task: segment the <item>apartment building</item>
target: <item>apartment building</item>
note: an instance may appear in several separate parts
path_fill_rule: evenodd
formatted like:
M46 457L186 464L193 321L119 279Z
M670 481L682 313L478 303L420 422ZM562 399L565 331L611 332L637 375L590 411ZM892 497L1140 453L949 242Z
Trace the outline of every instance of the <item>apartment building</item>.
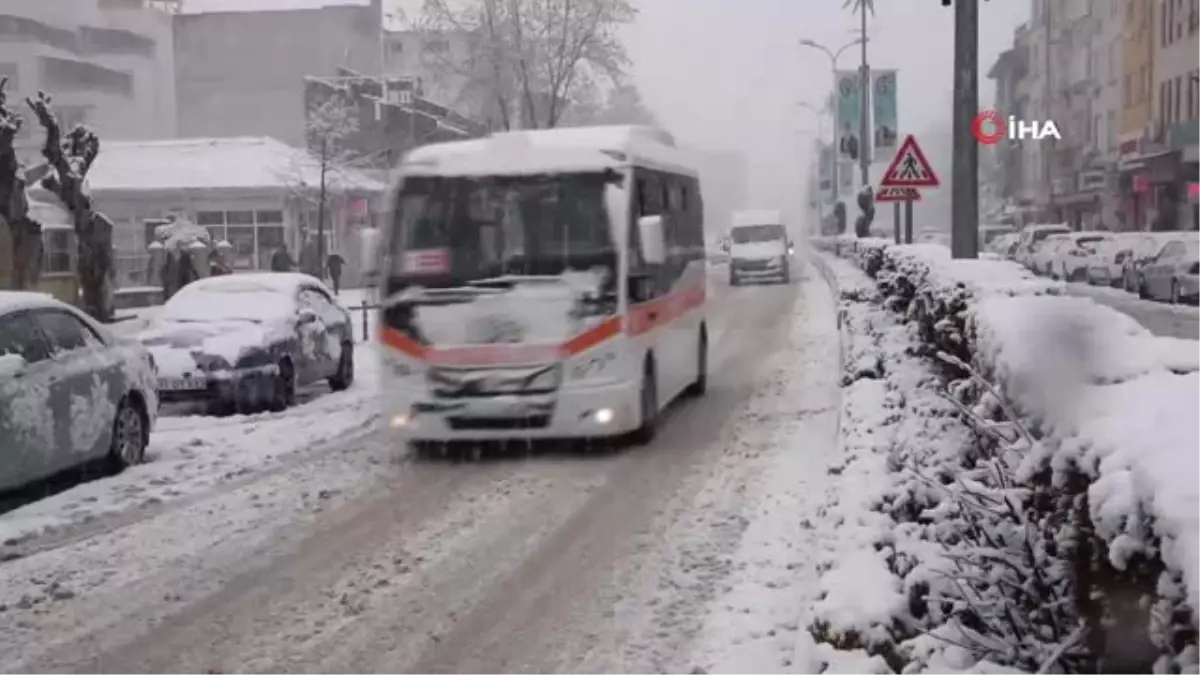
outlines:
M1146 158L1148 179L1154 194L1159 227L1170 229L1198 229L1197 206L1197 152L1200 129L1200 28L1198 21L1200 0L1156 0L1157 12L1154 23L1153 92L1155 104L1152 127L1156 153Z
M179 136L188 137L271 136L297 148L305 145L305 82L308 77L336 76L340 67L374 75L382 72L382 0L187 0L175 20L175 70Z
M142 0L5 0L0 5L0 77L8 77L8 94L17 101L43 90L54 97L54 109L66 127L85 122L96 128L105 140L170 138L175 132L171 3ZM37 123L26 124L16 142L23 157L35 158L42 139Z
M1151 147L1151 124L1153 120L1153 73L1155 50L1154 18L1157 0L1125 0L1122 57L1122 105L1119 153L1120 190L1124 229L1141 230L1148 228L1154 197L1148 178L1144 156Z

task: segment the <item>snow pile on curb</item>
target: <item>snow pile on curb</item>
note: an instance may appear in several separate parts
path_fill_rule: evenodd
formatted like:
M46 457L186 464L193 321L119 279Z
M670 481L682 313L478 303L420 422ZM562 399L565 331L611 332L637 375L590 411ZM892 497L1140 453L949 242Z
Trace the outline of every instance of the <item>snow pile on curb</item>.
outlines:
M874 608L900 584L908 603L885 612L852 612L856 626L833 610L855 600L827 596L812 628L817 638L842 649L865 649L899 671L1012 667L1025 670L1195 671L1200 536L1200 438L1194 412L1200 404L1200 347L1193 341L1156 338L1127 317L1087 299L1062 296L1061 284L1036 279L1011 262L951 260L942 247L894 246L883 240L819 241L818 246L852 259L870 276L885 314L845 289L848 382L841 433L849 461L865 461L857 444L874 447L875 480L855 477L853 498L893 518L865 538L896 578L887 592L877 583ZM855 578L861 596L870 577L858 560L835 561L825 579ZM887 454L887 478L879 479L880 454ZM882 407L883 419L870 419L869 409ZM944 386L947 396L924 401ZM874 351L855 346L873 340Z

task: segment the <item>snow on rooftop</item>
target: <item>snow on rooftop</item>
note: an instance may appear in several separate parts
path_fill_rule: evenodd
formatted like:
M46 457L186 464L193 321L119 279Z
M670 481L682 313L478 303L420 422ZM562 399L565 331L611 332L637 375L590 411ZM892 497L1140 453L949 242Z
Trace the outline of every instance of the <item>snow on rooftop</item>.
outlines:
M309 153L268 137L236 137L232 138L200 138L148 141L116 141L104 143L94 165L87 176L91 191L202 190L209 189L277 189L304 184L315 187L320 182L320 162ZM331 183L346 189L366 191L382 191L385 186L360 171L338 167Z
M415 149L405 159L405 171L410 174L465 175L513 175L600 170L628 165L629 159L614 155L620 152L643 163L691 175L697 175L692 159L688 154L676 148L670 133L650 127L623 125L502 132L483 138L432 144Z
M191 15L214 13L245 12L287 11L320 9L326 7L343 7L347 6L366 7L370 6L370 0L184 0L180 9L180 14Z

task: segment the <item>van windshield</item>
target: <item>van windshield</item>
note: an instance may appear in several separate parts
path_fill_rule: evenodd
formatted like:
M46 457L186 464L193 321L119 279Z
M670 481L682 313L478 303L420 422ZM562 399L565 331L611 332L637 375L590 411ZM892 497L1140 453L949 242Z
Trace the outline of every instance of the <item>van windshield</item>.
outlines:
M786 236L783 226L778 224L760 225L742 226L734 228L731 233L731 238L734 243L740 244L760 242L766 242L784 240Z

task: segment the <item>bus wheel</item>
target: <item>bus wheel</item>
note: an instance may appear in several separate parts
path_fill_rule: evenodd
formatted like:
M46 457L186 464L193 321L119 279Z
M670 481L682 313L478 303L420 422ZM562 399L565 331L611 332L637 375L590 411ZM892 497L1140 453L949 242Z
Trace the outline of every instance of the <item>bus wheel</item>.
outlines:
M640 392L641 426L634 431L631 436L632 444L638 446L648 445L654 440L657 429L658 405L656 387L656 379L652 362L647 361Z
M701 325L698 336L697 377L687 389L687 394L692 397L699 397L705 394L707 387L707 379L708 351L707 332L705 327Z

